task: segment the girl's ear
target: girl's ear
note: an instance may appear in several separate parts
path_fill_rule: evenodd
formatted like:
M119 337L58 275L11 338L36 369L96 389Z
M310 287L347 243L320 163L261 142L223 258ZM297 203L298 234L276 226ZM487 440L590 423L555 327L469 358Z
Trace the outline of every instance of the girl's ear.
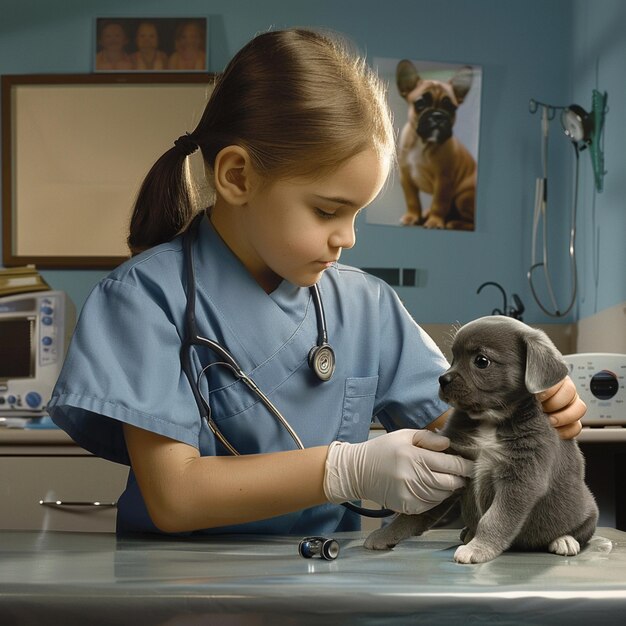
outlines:
M252 188L253 179L255 175L248 152L240 146L232 145L224 148L219 152L215 160L214 171L215 189L229 204L242 205L247 202Z

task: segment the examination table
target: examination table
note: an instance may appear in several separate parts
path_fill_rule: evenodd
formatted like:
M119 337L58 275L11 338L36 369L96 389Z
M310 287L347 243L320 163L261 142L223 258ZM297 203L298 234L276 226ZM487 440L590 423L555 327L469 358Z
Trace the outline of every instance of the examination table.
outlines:
M487 564L462 566L452 561L459 530L438 529L403 543L391 552L370 552L361 547L366 533L343 533L335 535L342 549L337 560L303 559L298 554L299 537L225 537L176 540L157 538L116 538L113 534L21 531L0 531L0 625L76 624L94 626L108 624L142 626L246 625L359 624L367 625L512 624L615 624L626 625L626 532L600 527L589 545L577 557L561 557L546 553L507 553Z

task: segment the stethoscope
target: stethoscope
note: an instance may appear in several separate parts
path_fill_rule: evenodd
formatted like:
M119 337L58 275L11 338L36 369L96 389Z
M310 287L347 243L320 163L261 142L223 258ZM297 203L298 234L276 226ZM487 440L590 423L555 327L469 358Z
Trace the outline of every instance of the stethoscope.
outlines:
M184 268L186 288L185 333L181 347L181 362L183 370L189 382L201 416L206 422L218 441L234 456L241 455L220 430L212 416L212 412L209 403L200 390L200 380L209 367L219 365L227 367L232 373L234 377L244 383L258 398L267 409L284 427L299 449L304 449L303 443L284 416L258 386L252 378L245 373L231 353L215 340L204 337L199 334L195 314L196 288L195 269L193 257L193 247L202 219L207 215L203 212L195 217L183 235ZM308 364L319 380L323 382L330 380L335 370L336 361L334 351L329 342L324 309L318 285L314 284L309 288L315 308L318 331L317 343L310 350L308 356ZM211 350L221 359L204 367L196 378L191 363L192 346L203 346ZM346 501L343 506L355 512L370 517L385 517L394 513L386 509L376 510L364 509Z

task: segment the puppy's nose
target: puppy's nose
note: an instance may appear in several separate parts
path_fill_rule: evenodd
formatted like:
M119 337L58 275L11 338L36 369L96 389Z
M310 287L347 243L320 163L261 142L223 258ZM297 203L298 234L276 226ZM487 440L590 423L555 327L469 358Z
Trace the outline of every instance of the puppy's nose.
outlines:
M444 389L448 384L452 382L453 378L452 374L448 372L446 372L446 373L440 376L438 380L441 388Z

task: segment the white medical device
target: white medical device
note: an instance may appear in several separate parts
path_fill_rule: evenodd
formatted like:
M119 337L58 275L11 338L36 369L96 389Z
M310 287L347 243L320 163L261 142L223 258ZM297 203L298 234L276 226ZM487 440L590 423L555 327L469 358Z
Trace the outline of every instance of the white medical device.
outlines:
M75 322L75 307L64 292L51 290L18 294L0 298L0 417L33 417L43 415L62 366L64 357Z
M576 386L580 397L587 404L587 413L581 421L584 426L626 425L626 354L598 353L577 354L565 355L564 358L570 369L570 375Z

